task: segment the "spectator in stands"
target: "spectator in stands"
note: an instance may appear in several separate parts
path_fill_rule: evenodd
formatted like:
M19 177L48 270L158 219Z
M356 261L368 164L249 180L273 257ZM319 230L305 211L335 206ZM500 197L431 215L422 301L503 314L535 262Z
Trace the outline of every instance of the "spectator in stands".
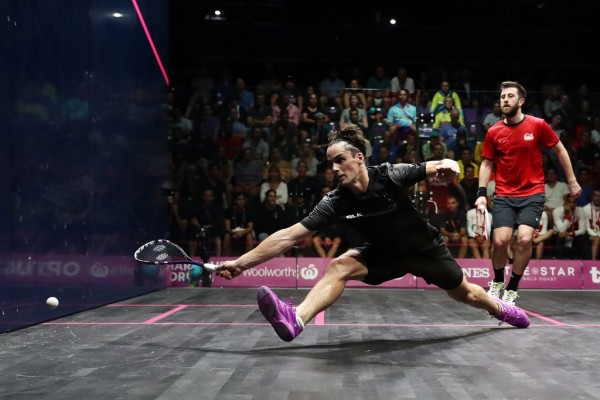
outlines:
M462 172L464 176L459 182L465 193L468 208L470 209L474 208L475 201L477 200L478 180L475 175L475 166L471 164L466 164L468 165L464 166Z
M270 189L265 193L265 197L258 209L256 221L254 227L255 235L258 241L260 242L264 240L273 233L281 229L286 227L284 217L284 210L282 206L277 203L277 195L275 190Z
M270 147L278 147L281 151L282 158L287 161L290 161L294 158L299 154L299 149L297 145L291 139L297 137L297 129L288 129L292 124L280 123L275 126L275 132L274 137L271 143L270 142Z
M459 166L460 172L458 175L458 180L461 181L465 176L465 167L469 166L473 167L474 171L474 177L478 179L479 171L479 167L473 160L473 155L472 151L469 147L465 147L461 149L461 158L457 162ZM475 204L473 202L471 205Z
M580 147L576 150L577 154L577 159L580 166L585 166L589 168L593 167L596 159L600 158L600 147L591 141L592 136L591 131L587 128L583 128L581 132L581 137L582 143Z
M444 110L445 108L448 109L445 99L449 97L454 101L452 105L461 111L462 115L462 108L461 101L457 93L450 89L450 85L448 81L445 80L441 82L441 89L435 93L432 99L430 107L430 112L435 115Z
M253 198L258 198L262 177L262 166L261 162L255 159L251 148L244 148L237 162L234 164L235 168L233 183L233 193L242 193Z
M562 88L558 85L554 84L549 88L549 92L543 102L543 108L544 116L547 122L550 122L557 109L561 107L561 102Z
M576 206L576 199L570 193L565 196L563 206L555 208L553 211L554 230L556 233L556 244L555 255L557 259L573 258L578 259L584 258L582 248L584 242L586 231L585 216L582 208Z
M320 257L327 258L332 258L336 256L342 243L343 231L334 224L320 231L315 235L313 236L312 241L314 250Z
M292 179L299 175L297 166L300 160L306 162L307 168L306 175L310 177L315 177L317 174L318 160L315 155L312 145L313 145L311 139L310 138L303 140L299 146L299 153L297 157L293 158L291 162L292 174Z
M358 117L361 124L365 129L368 128L368 118L367 113L365 109L361 107L358 96L354 93L349 95L349 108L344 108L340 116L339 123L340 128L344 127L350 123L350 111L355 109L358 113Z
M541 259L544 257L544 253L547 247L552 244L551 241L556 232L552 228L548 229L548 218L546 213L542 213L540 221L539 227L535 230L532 242L533 243L534 257L537 259Z
M447 123L441 123L439 130L440 137L445 144L447 145L449 150L456 150L453 146L459 135L462 134L466 141L467 134L467 130L463 122L461 122L461 117L460 113L456 108L452 108L449 112L450 117L450 121ZM454 154L450 157L456 160L461 152L454 152ZM439 112L438 116L442 116L444 114Z
M549 226L554 226L553 216L553 210L559 207L562 207L564 202L565 196L570 193L569 186L564 182L559 181L556 168L551 167L546 170L545 177L546 181L545 186L545 197L546 199L545 210L548 215Z
M346 85L344 81L338 77L338 70L335 68L330 68L328 77L322 80L319 87L320 95L320 103L322 108L333 106L340 110L344 109L342 99Z
M228 154L237 154L242 147L247 135L247 127L240 121L237 108L232 106L229 110L227 116L224 120L221 126L222 128L216 141L217 145L223 145L226 147Z
M396 104L389 108L387 115L387 122L388 126L398 139L404 140L409 132L416 133L416 129L417 111L415 106L409 103L409 93L407 89L401 88L398 93L398 101Z
M251 209L247 204L247 199L244 193L239 192L234 195L232 206L225 210L224 217L225 215L225 232L223 238L223 256L229 256L240 255L251 250L254 246L254 230L255 216Z
M418 151L415 149L409 149L411 150L407 150L404 156L400 162L413 164L414 163L419 163L421 162Z
M417 153L417 157L418 156L419 149L420 151L416 132L409 131L403 141L399 141L397 155L396 153L397 158L405 159L407 154L414 149Z
M413 78L408 76L408 72L406 68L402 66L398 68L396 76L392 78L390 82L391 90L392 95L398 95L400 90L403 89L407 90L409 99L414 100L415 90L415 86Z
M193 121L189 118L185 117L182 113L180 108L175 107L172 112L172 117L170 123L170 128L180 128L184 135L188 137L192 134L193 128Z
M385 69L383 65L380 64L375 67L374 75L368 78L367 83L367 87L370 93L379 92L383 98L389 97L391 89L391 80L386 76Z
M493 104L493 108L491 112L485 115L482 124L484 133L492 126L502 119L502 112L501 108L500 101L495 101Z
M591 106L591 102L587 99L580 102L579 108L575 114L574 122L576 128L581 129L591 129L593 122L593 118L597 113L597 111L593 110Z
M485 230L485 222L481 214L473 207L467 211L467 230L468 244L471 251L472 258L479 259L490 259L491 238L487 236L487 232ZM489 209L486 218L490 218L489 222L491 227L493 220ZM492 208L492 200L493 196L489 196L488 206Z
M304 107L302 111L301 118L301 122L298 128L308 131L311 136L318 132L317 121L317 115L322 115L324 124L328 124L330 120L325 111L319 105L318 98L317 94L312 93L308 97L308 102Z
M296 197L303 197L303 205L310 207L314 205L317 199L316 196L316 188L317 186L316 177L308 175L308 163L304 160L298 160L296 167L297 171L297 175L289 181L288 188L289 199L288 204L297 204Z
M271 107L266 104L265 98L265 94L257 94L255 104L247 111L246 124L249 129L260 128L264 138L270 138L271 129L273 122L273 111Z
M270 101L271 108L275 110L276 106L280 103L280 99L284 96L288 97L290 104L294 105L301 111L304 107L304 95L301 89L297 88L295 85L295 78L291 75L287 75L284 80L284 83L282 88L272 94Z
M213 108L210 104L206 103L201 106L201 112L200 114L193 124L195 129L198 133L198 136L204 138L208 138L213 141L216 141L220 131L221 121L218 116L215 115Z
M251 131L246 140L243 144L243 148L252 148L255 159L263 163L268 159L269 155L269 146L267 142L263 139L263 133L260 127L254 127Z
M591 250L591 260L597 260L598 258L600 247L600 189L598 187L594 189L591 202L583 207L584 221L586 225L586 232L589 239Z
M422 148L422 152L424 161L434 160L433 159L439 160L448 157L448 149L445 143L441 142L439 135L439 130L434 129L431 133L428 141L423 144Z
M580 184L582 191L581 195L576 199L576 203L578 207L583 207L591 202L593 191L595 186L591 179L590 167L583 166L576 171L577 180Z
M310 200L305 196L309 193L300 191L295 195L290 197L291 200L285 208L285 226L291 226L301 221L306 217L307 217L314 207ZM295 255L306 257L311 257L313 254L312 237L307 237L295 244L298 246ZM285 253L288 257L293 254L292 249Z
M236 84L234 92L233 98L237 100L239 107L243 109L245 115L247 116L248 111L254 107L255 99L254 93L247 89L245 81L241 76L236 79Z
M468 249L467 222L466 212L459 207L459 202L457 198L451 195L450 194L447 198L445 210L442 214L441 219L441 224L439 228L440 233L444 239L451 253L459 258L465 258Z
M213 162L217 164L221 173L221 178L227 185L231 185L231 180L234 175L234 165L232 160L227 157L226 148L222 145L217 147L213 157L210 161L209 164Z
M443 107L439 109L436 113L433 125L433 129L440 129L442 125L446 124L451 122L451 110L456 109L460 112L459 121L460 125L465 125L464 121L464 117L462 115L462 111L455 106L455 100L449 96L443 99Z
M561 115L562 123L565 129L570 132L573 130L575 125L576 111L571 103L570 96L564 92L560 97L560 106L554 110L553 115L556 114Z
M222 172L219 163L211 161L208 166L205 176L200 185L202 190L205 189L210 189L213 191L215 202L221 206L223 210L230 206L230 189L227 184L222 178Z
M335 189L338 185L337 179L332 167L328 162L322 173L317 177L316 188L315 192L324 194L323 192L324 188L328 188Z
M221 240L224 230L224 209L215 200L214 191L210 188L203 188L202 195L198 207L194 207L189 219L187 239L188 237L189 254L192 258L197 255L207 259L206 254L197 254L198 247L204 248L213 243L215 256L221 256Z
M222 66L219 72L219 78L215 80L213 88L211 102L217 114L221 115L221 111L227 110L230 103L234 97L234 84L231 79L229 68L226 66Z
M350 79L350 87L345 90L343 96L343 105L345 109L351 108L355 105L359 108L366 110L368 103L362 86L357 78ZM357 99L357 103L353 104L351 101L351 95L356 95Z
M276 193L276 204L280 205L284 205L288 203L288 188L287 183L282 180L280 171L277 165L270 165L268 172L268 176L266 181L261 184L260 193L260 201L263 202L265 201L266 195L269 190L274 190Z
M390 129L386 129L383 133L382 137L378 140L377 140L372 149L371 164L380 164L384 162L393 162L397 159L399 150L395 140L395 136ZM379 160L379 148L382 146L386 146L388 150L388 158L384 160Z
M273 111L273 123L277 123L280 121L288 121L292 123L297 127L300 122L300 111L298 107L290 102L290 97L286 94L281 95L277 104L272 107Z
M381 123L385 122L390 106L390 99L385 97L382 90L372 90L367 100L368 103L366 108L369 118L370 127L374 123Z
M282 156L281 150L278 146L274 146L270 148L269 156L268 160L264 163L263 168L263 179L266 180L269 174L269 168L274 165L278 167L281 175L281 180L287 184L291 178L291 166L290 162L283 159Z

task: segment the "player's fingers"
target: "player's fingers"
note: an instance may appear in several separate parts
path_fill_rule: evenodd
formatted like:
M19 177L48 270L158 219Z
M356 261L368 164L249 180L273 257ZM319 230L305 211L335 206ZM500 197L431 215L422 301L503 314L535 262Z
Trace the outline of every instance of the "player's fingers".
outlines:
M219 272L219 276L225 279L229 280L231 279L231 275L229 271L227 270L222 270L220 271Z

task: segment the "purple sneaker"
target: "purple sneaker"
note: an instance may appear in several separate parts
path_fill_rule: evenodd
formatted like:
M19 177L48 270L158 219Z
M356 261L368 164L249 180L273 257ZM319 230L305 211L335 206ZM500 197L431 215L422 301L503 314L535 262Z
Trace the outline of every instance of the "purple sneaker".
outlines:
M501 315L495 318L501 321L499 325L500 325L504 322L510 323L509 324L518 328L526 328L530 325L530 321L528 317L524 311L520 308L516 306L507 304L507 303L497 298L493 298L494 301L501 305L502 311Z
M302 327L298 324L293 306L291 301L283 301L276 296L275 293L265 286L261 286L258 290L257 295L257 300L260 311L267 320L273 327L279 337L286 342L291 341L302 332Z

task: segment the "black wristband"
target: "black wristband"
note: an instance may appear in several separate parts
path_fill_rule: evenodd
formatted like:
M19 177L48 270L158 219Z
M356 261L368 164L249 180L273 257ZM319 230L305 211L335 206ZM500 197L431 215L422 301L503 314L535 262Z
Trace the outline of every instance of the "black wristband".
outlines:
M479 188L477 192L477 197L487 197L487 188L485 187L479 187Z

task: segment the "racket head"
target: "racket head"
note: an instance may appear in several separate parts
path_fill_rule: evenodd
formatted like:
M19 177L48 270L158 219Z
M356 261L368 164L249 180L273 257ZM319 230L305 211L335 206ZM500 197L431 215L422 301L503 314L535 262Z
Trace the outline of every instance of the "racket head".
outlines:
M134 256L135 260L142 263L159 265L164 264L176 264L187 263L202 266L203 268L204 264L202 261L194 260L188 256L186 252L178 245L166 239L158 239L149 242L141 246L135 251Z

